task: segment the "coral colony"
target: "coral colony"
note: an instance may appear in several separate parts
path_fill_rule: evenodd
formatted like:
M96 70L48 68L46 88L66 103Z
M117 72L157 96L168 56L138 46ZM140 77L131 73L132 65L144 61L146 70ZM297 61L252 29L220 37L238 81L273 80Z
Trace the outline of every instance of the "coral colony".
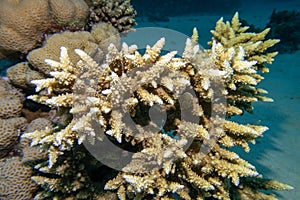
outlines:
M240 25L237 12L233 17L231 22L224 22L222 18L216 23L209 49L201 50L198 44L198 34L196 28L186 42L182 57L175 56L177 52L162 53L166 38L159 39L153 46L139 47L146 48L145 53L140 53L136 45L121 44L117 32L130 30L134 23L135 11L128 0L54 1L39 1L38 6L33 6L37 14L30 18L30 23L17 23L13 17L9 17L13 8L25 12L32 7L31 1L11 1L5 0L0 2L0 8L8 8L0 16L0 21L6 23L1 27L0 38L0 54L2 58L22 54L27 56L26 60L15 65L7 70L8 81L1 79L0 84L1 105L0 116L1 179L0 186L0 199L141 199L277 199L270 191L275 190L292 189L292 187L274 180L264 179L255 167L229 148L240 145L245 151L249 151L249 142L254 143L268 128L260 125L242 124L233 121L230 117L253 111L252 103L259 101L272 101L258 85L268 69L265 63L271 64L277 53L265 51L279 41L265 38L270 29L257 33L247 32L247 28ZM117 149L125 149L133 155L122 164L113 152L98 153L104 160L95 158L89 148L96 144L104 145L108 140ZM29 38L46 32L47 27L37 30L41 20L56 27L63 27L61 31L45 38L42 46ZM74 13L64 13L62 2L74 7ZM4 34L4 29L9 27L9 23L18 24L15 29L11 29L11 35ZM105 165L106 160L119 166L115 168ZM182 93L186 89L193 90L193 94ZM135 122L134 126L128 124L128 117ZM110 43L103 42L108 38L112 38ZM147 113L154 112L151 120ZM153 105L159 105L159 109L154 110ZM161 111L168 114L162 117Z

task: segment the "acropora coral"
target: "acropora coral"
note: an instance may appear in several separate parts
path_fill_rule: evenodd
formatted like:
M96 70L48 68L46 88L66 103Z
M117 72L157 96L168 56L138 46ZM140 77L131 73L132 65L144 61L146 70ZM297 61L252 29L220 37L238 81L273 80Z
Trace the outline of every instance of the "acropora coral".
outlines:
M229 148L239 145L249 152L249 142L253 143L269 128L260 125L236 123L230 116L241 115L244 111L252 112L252 102L272 100L264 95L268 92L256 86L263 78L262 73L269 71L264 63L272 63L276 52L266 53L267 49L277 43L279 40L264 40L269 28L259 33L247 33L247 27L242 27L236 13L230 22L224 22L220 19L212 33L211 49L201 50L198 44L198 34L195 28L191 38L187 39L183 55L179 58L175 56L177 52L161 53L166 40L162 38L151 47L147 46L144 54L139 53L137 45L129 46L124 42L120 50L112 43L107 46L108 50L103 62L96 61L83 50L76 48L75 53L81 58L75 62L71 59L72 49L60 47L60 59L46 59L45 61L50 67L50 77L31 81L36 87L36 93L27 98L45 104L58 111L59 116L66 116L65 120L44 129L25 133L21 137L32 140L31 145L45 150L49 158L35 165L36 174L30 178L41 187L34 199L100 199L107 195L115 194L121 199L276 199L275 195L263 192L263 190L272 190L291 189L291 186L272 180L264 179L255 167ZM88 150L88 146L113 142L115 149L124 148L132 152L132 157L124 163L111 152L100 151L104 160L97 160ZM167 114L165 122L159 118L151 122L148 113L154 105L159 105ZM122 169L119 171L103 166L106 158ZM196 94L181 93L186 88L192 89ZM135 122L134 126L128 125L128 116ZM189 109L190 113L182 112ZM197 120L189 121L190 117Z

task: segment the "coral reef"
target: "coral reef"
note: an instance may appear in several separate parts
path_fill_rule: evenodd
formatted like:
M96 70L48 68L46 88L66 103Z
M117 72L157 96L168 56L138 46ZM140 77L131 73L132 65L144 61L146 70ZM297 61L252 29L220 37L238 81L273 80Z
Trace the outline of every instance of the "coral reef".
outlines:
M17 143L22 130L26 124L26 118L20 117L23 106L24 96L20 92L1 77L0 80L0 99L1 97L0 106L0 158L4 157L11 151L13 146Z
M36 162L38 160L46 160L47 156L46 152L41 149L37 147L32 147L30 146L31 140L24 138L23 137L20 141L20 145L22 150L22 156L21 161L24 163ZM33 120L27 125L25 131L23 132L30 132L37 131L45 129L45 127L53 128L52 124L50 120L45 118L38 118L34 120Z
M41 73L32 69L30 67L28 62L20 62L22 63L17 63L17 64L7 69L7 71L6 75L10 82L11 83L17 87L22 89L27 90L34 88L34 85L31 83L29 83L33 80L40 79L42 79L46 77Z
M32 67L36 69L42 73L49 75L50 69L49 65L45 64L44 59L52 59L56 60L59 59L59 47L64 46L70 49L72 53L69 54L71 61L75 63L79 60L79 56L75 54L74 49L78 48L82 49L88 53L88 54L96 59L100 59L103 57L102 46L98 46L108 38L117 34L117 30L110 25L105 23L100 23L93 26L91 32L85 31L81 31L73 32L67 31L60 33L55 34L51 36L46 40L42 48L38 48L30 52L27 57L28 61Z
M75 32L65 31L61 33L57 33L47 38L47 39L42 47L33 50L28 53L27 57L28 61L19 63L9 68L6 75L11 83L16 86L26 91L32 92L34 88L34 84L31 83L32 80L44 79L46 77L50 75L50 68L44 61L46 58L55 60L59 58L59 47L62 45L70 49L72 53L70 53L71 61L75 63L79 60L79 56L73 52L76 47L82 49L85 51L96 60L100 60L104 55L105 50L103 45L105 45L105 40L114 36L118 34L118 31L112 26L108 24L104 23L98 23L92 27L91 32L83 31L79 31ZM113 43L118 44L119 42L119 38L115 36Z
M45 161L47 157L46 152L38 147L30 147L30 139L23 139L19 140L21 135L24 131L27 132L35 130L41 130L47 127L52 127L52 126L49 120L42 118L38 118L27 125L27 119L20 116L19 112L12 116L11 114L5 116L10 118L0 119L0 176L1 181L0 186L0 199L6 200L15 199L32 199L35 191L38 189L37 185L30 179L34 173L32 167L36 162ZM14 89L5 81L1 79L0 90L3 95L3 90L9 88L12 95ZM18 104L13 106L21 110L22 106L22 100ZM10 96L11 101L20 97L14 96ZM12 107L11 109L12 113L14 113Z
M79 30L83 28L85 26L89 12L88 9L89 9L87 4L86 4L84 0L69 0L65 1L55 0L49 0L50 12L56 23L64 29L71 30Z
M0 59L7 58L17 60L31 50L41 45L44 38L45 34L67 29L72 30L80 30L85 26L89 12L87 4L82 0L68 0L64 1L50 0L42 0L38 1L24 0L17 1L5 0L1 0L0 5Z
M0 176L1 180L0 185L0 198L4 200L19 199L32 199L33 195L34 192L38 189L35 183L31 180L32 172L32 168L29 166L25 166L21 161L19 157L13 157L3 161L2 159L0 162Z
M29 51L41 46L43 41L48 35L66 30L73 31L84 30L91 30L94 25L100 22L106 22L111 24L121 32L131 30L131 26L136 25L134 18L136 12L130 4L130 0L95 0L91 1L79 0L68 0L64 1L56 0L43 0L36 2L29 0L12 1L8 0L2 0L0 4L0 59L5 59L18 60L23 59Z
M4 119L0 119L0 151L1 149L0 158L1 158L5 157L12 149L14 145L18 142L19 136L21 135L21 131L24 127L26 124L26 119L22 117L13 117L15 118Z
M27 139L23 139L20 141L21 134L25 131L41 130L48 126L48 127L52 127L50 121L45 119L39 119L35 120L29 124L27 123L27 119L21 115L23 109L24 95L17 89L10 85L8 81L4 80L1 76L0 83L0 96L1 100L0 105L1 106L0 113L0 177L1 181L0 186L0 199L6 200L17 199L32 199L34 193L38 188L36 184L31 179L33 172L32 166L24 165L24 163L34 163L43 159L46 160L46 156L45 152L43 153L41 149L37 147L30 147L29 145L31 141Z
M119 30L119 32L126 32L130 30L132 30L132 26L136 25L136 23L134 17L136 16L136 12L132 6L130 4L130 0L86 0L86 1L90 6L90 14L88 24L87 22L87 29L89 29L88 27L92 27L93 25L94 24L102 21L113 25L115 28Z
M280 43L271 47L268 51L276 51L280 53L292 53L295 51L299 50L299 42L300 28L299 30L300 24L300 13L296 11L292 11L288 10L279 11L273 10L272 15L271 13L270 19L266 26L266 28L270 28L270 31L266 37L267 38L276 38L280 40ZM249 27L248 31L251 32L260 32L261 30L262 29L251 24L248 24L246 20L241 20L242 24ZM285 34L288 32L290 34Z
M278 52L271 52L265 53L266 49L274 45L280 41L279 40L273 39L262 41L271 29L268 28L257 34L255 33L246 33L248 27L241 27L241 24L238 19L238 14L235 14L232 20L232 23L224 23L222 18L217 22L215 30L210 31L213 35L212 41L217 42L216 49L212 47L212 51L216 52L219 65L226 70L233 70L233 75L229 77L226 82L228 89L228 96L227 96L229 105L251 112L252 108L251 102L255 102L259 100L266 101L271 101L273 100L262 95L267 92L260 88L254 88L264 77L257 72L258 70L264 73L268 72L270 70L263 64L266 63L271 64ZM232 68L228 68L228 61L232 64ZM223 56L217 55L221 52L225 52ZM252 65L254 66L248 69L244 67ZM237 56L233 57L233 52L236 52ZM242 60L249 60L248 64ZM215 42L209 42L210 46Z
M54 127L25 133L21 136L32 140L31 145L40 147L47 152L48 160L35 165L35 169L40 170L32 178L42 189L34 199L68 198L75 199L98 199L103 195L103 188L115 192L120 199L276 199L275 195L263 193L262 190L270 190L291 189L291 186L272 180L265 179L256 171L255 167L229 149L238 145L249 151L248 142L254 143L268 128L260 125L242 124L230 120L231 116L240 115L245 111L252 112L252 102L272 100L264 95L266 91L256 86L263 79L262 72L269 72L264 63L271 63L277 52L266 53L266 49L276 44L278 40L264 40L269 28L259 33L247 33L247 27L241 27L237 13L229 23L220 19L212 33L211 49L201 51L198 44L198 35L195 28L191 39L186 40L186 46L182 58L175 57L177 52L170 52L161 56L165 38L160 39L153 47L147 46L143 55L138 52L137 46L123 44L120 51L114 44L110 44L103 63L97 62L83 50L75 49L75 53L79 55L79 60L72 60L72 48L61 47L59 59L46 59L51 77L32 81L38 93L30 96L28 98L58 110L59 116L68 116L62 121L54 123ZM103 160L99 161L89 153L86 145L104 144L109 141L114 143L116 149L125 147L133 152L132 156L123 166L120 159L115 157L114 152L101 152ZM147 114L155 104L167 113L165 121L161 118L153 119ZM105 168L103 162L108 158L121 168L120 172ZM183 93L186 88L191 88L196 94ZM134 126L128 125L128 117L135 122ZM160 114L160 109L152 111ZM183 110L192 111L187 113Z
M19 90L15 88L6 81L1 77L0 80L0 95L1 99L0 104L1 109L0 112L0 118L7 118L19 116L21 113L24 99L25 100L24 96Z

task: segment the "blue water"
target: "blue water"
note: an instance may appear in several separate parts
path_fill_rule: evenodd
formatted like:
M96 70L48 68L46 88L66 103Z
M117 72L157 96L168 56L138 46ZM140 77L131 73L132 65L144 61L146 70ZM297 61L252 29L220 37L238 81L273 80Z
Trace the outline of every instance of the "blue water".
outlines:
M0 74L1 76L5 76L6 70L8 68L16 63L17 62L3 59L1 60L0 58Z

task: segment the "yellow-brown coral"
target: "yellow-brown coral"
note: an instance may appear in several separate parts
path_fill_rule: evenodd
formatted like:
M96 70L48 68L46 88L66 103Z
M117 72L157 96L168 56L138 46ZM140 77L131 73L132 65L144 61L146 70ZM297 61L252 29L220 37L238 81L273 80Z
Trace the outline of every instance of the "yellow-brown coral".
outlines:
M77 30L85 26L85 25L87 21L87 17L89 13L88 6L83 0L69 0L65 1L55 0L49 0L50 10L51 8L51 13L56 23L61 26L64 27L69 30Z
M4 200L19 199L32 199L34 193L37 189L37 187L34 182L30 179L32 175L32 168L28 166L25 166L18 157L14 157L6 160L1 160L0 163L0 180L1 178L0 186L0 198Z
M24 99L23 94L11 85L1 77L0 80L0 99L1 97L0 106L1 110L0 111L0 118L7 118L19 116L21 113L21 112L23 105L23 101Z
M6 75L10 82L14 85L20 88L27 90L31 89L35 86L31 83L29 82L33 81L31 80L42 79L46 77L41 73L30 68L29 63L27 62L22 62L13 66L8 69Z
M24 163L29 162L47 158L46 152L39 148L35 146L35 147L30 146L31 141L29 139L23 138L20 140L20 144L22 149L22 157L21 161ZM29 123L26 127L26 131L25 129L24 132L31 132L33 131L46 129L44 128L47 127L51 128L52 126L51 121L47 119L43 118L37 118Z
M227 22L221 29L223 21L219 21L209 50L201 50L197 44L197 30L190 39L187 39L183 58L175 58L176 51L161 55L165 40L161 38L153 47L147 46L145 54L140 54L135 45L129 46L123 44L120 51L113 44L109 45L105 63L98 64L84 51L75 49L80 58L76 64L71 61L67 48L61 47L60 61L45 60L51 67L51 78L31 81L37 86L36 91L41 93L28 97L31 99L73 115L63 127L58 125L53 129L47 129L24 134L23 137L33 139L31 144L46 148L49 156L47 166L41 164L35 167L44 173L49 173L48 177L38 176L33 177L36 183L47 187L46 193L55 195L57 191L75 192L78 196L87 195L85 184L90 184L94 192L95 184L90 178L87 165L93 163L93 170L101 169L102 163L92 160L88 163L86 157L90 156L81 143L92 144L104 142L106 137L118 147L125 146L135 152L131 158L116 176L105 184L105 189L115 191L120 199L201 199L210 198L214 199L265 198L276 198L271 194L265 194L259 190L276 189L291 189L292 187L274 181L263 179L253 166L234 152L230 151L230 147L241 146L249 152L248 143L261 136L268 128L260 125L242 124L229 120L228 116L239 115L245 110L252 111L252 103L259 100L266 101L270 100L260 95L265 91L256 87L263 77L258 74L259 70L266 71L265 62L271 62L275 53L265 53L265 49L275 44L276 40L263 41L267 31L257 34L244 33L245 28L240 26L236 14L231 23ZM159 125L159 121L151 121L145 114L156 103L168 112L166 124ZM198 120L190 122L181 117L178 102L182 102L182 106L191 110ZM180 99L182 88L191 87L196 92L195 96L186 94ZM128 116L137 121L135 126L127 126ZM82 163L77 171L71 168L78 163ZM61 186L67 181L66 177L74 183ZM75 159L66 159L79 152ZM107 157L120 161L108 153ZM226 34L230 34L230 43L226 38ZM259 50L250 47L255 43ZM127 107L129 115L123 112ZM161 76L164 72L168 76Z
M26 119L22 117L14 117L16 118L2 119L0 117L0 149L1 153L0 154L0 158L4 157L11 149L13 145L15 145L18 141L19 137L21 134L22 129L24 129L26 123Z
M101 45L102 42L118 33L111 25L103 23L99 23L92 28L91 32L84 31L80 31L74 32L67 31L60 33L55 34L49 37L46 41L43 47L36 49L32 51L28 54L27 58L30 64L36 69L42 73L47 74L51 71L49 66L43 61L46 59L51 59L55 60L59 59L59 47L64 46L70 49L70 57L72 62L75 63L79 60L79 56L72 51L76 48L84 49L88 54L96 59L101 59L103 56Z
M82 0L68 0L64 1L46 0L33 1L29 0L20 0L16 1L6 0L1 0L0 5L0 58L9 58L18 60L20 55L25 55L29 51L41 45L45 34L51 32L56 32L66 28L76 30L83 28L86 22L88 15L88 5ZM67 9L62 9L63 8L69 8Z
M119 39L118 32L114 27L108 24L104 23L99 23L94 25L91 32L84 31L80 31L74 32L67 31L60 33L54 34L47 39L42 47L30 51L27 57L28 61L19 63L11 67L7 71L7 76L10 82L14 85L25 90L32 90L34 86L30 81L33 80L43 79L47 76L49 76L50 68L44 61L46 59L59 59L59 47L62 45L66 47L71 50L70 57L72 62L75 63L79 60L79 56L72 51L76 48L79 48L84 50L97 61L103 59L104 53L106 50L107 42L112 42L118 44Z
M23 102L24 98L22 94L15 88L2 78L0 78L0 99L1 97L0 106L0 151L0 158L5 157L7 154L17 142L19 138L20 134L26 123L26 118L20 117L21 111L23 107Z
M268 92L260 88L256 88L256 86L264 77L256 72L260 71L263 73L270 71L264 64L265 63L271 64L278 52L273 52L265 53L266 49L279 42L279 40L272 39L264 40L270 29L266 29L259 33L249 33L245 31L249 28L247 27L243 27L239 21L237 12L232 19L231 23L228 22L224 23L222 18L217 22L215 30L211 31L213 35L212 42L208 42L212 46L214 42L219 43L210 49L215 57L220 59L217 61L221 69L225 70L228 69L226 60L230 61L232 67L228 70L233 70L233 74L226 82L229 94L228 95L228 99L230 106L238 107L251 112L252 108L251 102L255 102L259 100L264 101L271 101L273 100L262 95ZM233 58L233 52L236 52L236 56ZM244 60L250 61L248 63L243 61Z
M90 13L88 25L89 27L94 26L92 25L101 21L111 24L120 32L126 32L132 29L132 26L136 25L135 19L134 18L136 14L136 12L132 6L130 4L130 0L86 0L86 1L90 6Z

